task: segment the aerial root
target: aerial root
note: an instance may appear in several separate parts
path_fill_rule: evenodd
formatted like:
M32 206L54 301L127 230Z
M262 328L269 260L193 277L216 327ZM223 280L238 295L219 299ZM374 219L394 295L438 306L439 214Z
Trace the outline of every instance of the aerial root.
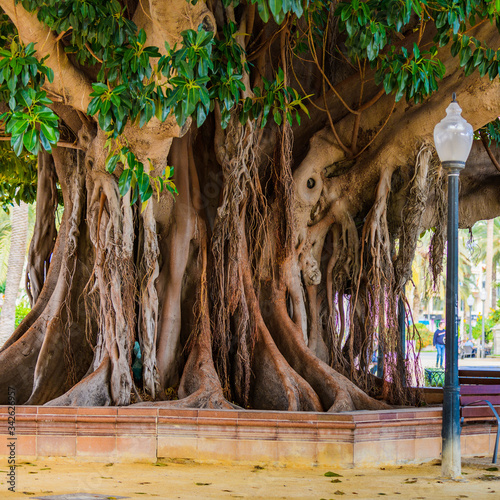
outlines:
M277 290L273 290L271 294L266 293L266 297L272 305L270 315L265 317L276 344L292 368L308 382L318 396L324 408L331 412L346 411L351 411L359 409L383 409L388 407L385 403L375 400L365 393L352 382L315 356L311 350L305 345L300 331L288 315L283 294Z

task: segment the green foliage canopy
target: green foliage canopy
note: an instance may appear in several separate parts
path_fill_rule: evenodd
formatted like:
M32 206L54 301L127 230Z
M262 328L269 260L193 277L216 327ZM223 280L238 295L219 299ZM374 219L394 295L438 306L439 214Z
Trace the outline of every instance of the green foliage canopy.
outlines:
M154 117L162 121L173 115L180 127L191 117L200 127L215 107L219 107L222 128L227 126L233 114L237 114L242 124L251 119L265 127L270 117L277 126L301 121L300 111L307 114L306 99L311 96L302 95L289 84L285 75L286 68L276 67L272 81L265 78L254 88L245 88L244 76L252 71L245 50L237 41L239 34L233 21L220 26L216 34L202 26L182 32L182 41L173 47L165 45L166 52L148 44L145 30L139 30L130 17L125 4L115 0L24 0L18 1L26 10L36 13L39 20L62 38L65 51L82 66L98 68L87 113L96 118L100 128L109 134L107 168L112 173L120 161L124 166L120 186L122 194L133 188L132 200L148 200L155 188L176 191L171 179L172 170L162 174L161 179L152 179L143 165L120 139L128 122L141 128ZM382 0L354 1L333 3L326 0L247 0L256 6L262 22L279 30L286 22L293 41L293 55L297 57L323 42L335 15L343 42L336 48L356 66L366 62L375 71L375 82L397 101L404 98L417 104L437 90L439 81L445 76L445 67L439 57L439 48L448 45L467 76L475 71L492 79L497 78L500 67L500 51L469 35L470 27L481 22L499 23L500 1L461 0ZM35 154L42 149L50 151L59 140L58 117L50 108L52 102L44 89L44 82L53 80L53 72L46 64L46 58L37 58L35 44L23 45L9 19L4 14L0 23L0 100L8 107L0 116L6 134L15 153L19 156L24 151ZM404 34L411 32L422 34L428 24L435 25L434 45L424 48L420 46L420 35L410 49L400 42ZM225 6L246 3L239 0L222 0ZM489 136L496 140L496 128L492 124L488 130Z

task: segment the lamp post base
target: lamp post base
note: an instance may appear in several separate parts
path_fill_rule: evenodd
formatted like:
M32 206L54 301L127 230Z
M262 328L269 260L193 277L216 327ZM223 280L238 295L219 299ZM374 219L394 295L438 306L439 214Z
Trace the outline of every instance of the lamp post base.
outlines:
M461 454L460 431L459 387L446 385L443 389L443 417L442 440L442 477L455 479L461 476Z

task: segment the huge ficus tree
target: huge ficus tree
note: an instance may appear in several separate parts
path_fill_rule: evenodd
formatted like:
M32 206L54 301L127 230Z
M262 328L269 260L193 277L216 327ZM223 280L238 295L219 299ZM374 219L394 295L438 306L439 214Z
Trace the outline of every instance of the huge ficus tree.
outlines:
M15 386L18 403L65 405L127 405L141 397L163 405L226 408L237 406L268 409L334 411L384 407L384 402L414 402L415 363L411 353L403 349L399 325L418 235L432 227L431 264L435 278L441 273L445 237L446 177L436 158L431 139L433 127L443 116L453 90L479 137L460 182L460 225L500 215L500 176L495 147L500 99L499 2L383 0L342 2L318 0L111 0L0 0L3 12L0 66L3 129L15 154L38 154L37 222L30 250L27 284L34 307L0 352L0 402L6 403L7 386ZM139 341L142 355L142 381L134 385L131 369L134 341ZM383 381L367 371L375 347L384 352ZM54 216L60 192L65 211L57 232Z

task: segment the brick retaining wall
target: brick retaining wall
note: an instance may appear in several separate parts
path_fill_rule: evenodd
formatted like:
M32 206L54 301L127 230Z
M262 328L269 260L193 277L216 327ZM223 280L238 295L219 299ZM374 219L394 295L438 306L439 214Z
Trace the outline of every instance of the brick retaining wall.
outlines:
M110 462L155 462L162 459L189 459L202 462L218 462L263 463L289 465L334 465L346 467L364 465L418 463L439 458L441 450L441 408L406 409L350 412L337 414L305 412L284 412L217 410L175 410L146 407L52 407L18 406L16 410L16 460L31 460L44 457L69 457L80 460ZM491 455L497 426L487 424L466 426L462 436L462 456ZM7 457L10 438L7 429L8 407L0 405L0 457Z

